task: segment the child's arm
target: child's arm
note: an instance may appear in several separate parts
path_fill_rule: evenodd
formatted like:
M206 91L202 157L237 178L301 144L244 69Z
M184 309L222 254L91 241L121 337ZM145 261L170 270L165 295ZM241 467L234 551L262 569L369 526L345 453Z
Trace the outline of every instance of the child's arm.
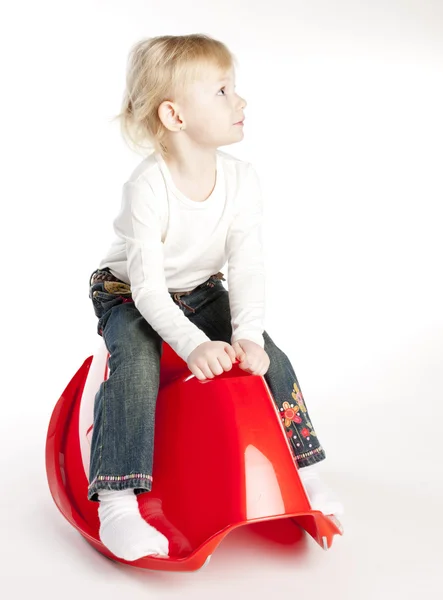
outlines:
M228 280L232 330L231 344L240 339L252 340L264 348L263 332L264 328L265 304L265 274L262 226L263 222L263 202L260 184L257 174L252 165L248 164L237 199L238 203L233 220L228 231L227 240Z
M161 212L159 202L149 182L143 179L124 183L121 210L114 222L114 231L126 242L127 267L133 300L136 307L148 322L185 362L192 351L201 343L211 341L205 333L188 319L174 302L169 293L164 272L164 263L163 244L161 238Z

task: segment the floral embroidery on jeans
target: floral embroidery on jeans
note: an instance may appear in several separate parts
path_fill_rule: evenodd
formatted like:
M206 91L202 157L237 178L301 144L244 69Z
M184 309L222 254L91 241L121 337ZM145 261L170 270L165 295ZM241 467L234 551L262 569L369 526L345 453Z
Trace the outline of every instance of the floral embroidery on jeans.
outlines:
M303 413L306 413L307 411L301 391L298 387L296 382L294 382L293 387L294 390L291 395L296 402L300 409Z
M305 420L304 427L300 429L294 425L303 423L303 419L301 415L305 415L307 411L301 391L295 381L293 384L292 398L295 400L295 404L284 401L281 408L280 407L281 418L287 430L286 434L290 440L295 434L298 438L300 443L304 446L304 439L309 440L311 436L316 437L316 434L312 427L312 425L305 416Z

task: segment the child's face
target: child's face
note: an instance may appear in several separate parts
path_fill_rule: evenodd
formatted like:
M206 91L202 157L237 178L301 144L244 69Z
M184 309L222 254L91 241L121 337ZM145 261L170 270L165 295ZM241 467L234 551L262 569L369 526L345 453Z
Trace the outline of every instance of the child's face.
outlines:
M235 92L235 73L233 68L226 73L221 73L214 69L208 70L206 75L191 85L184 100L180 103L183 111L183 119L187 133L195 141L203 145L208 145L216 147L231 144L242 140L244 135L242 125L235 124L245 117L244 110L247 102Z

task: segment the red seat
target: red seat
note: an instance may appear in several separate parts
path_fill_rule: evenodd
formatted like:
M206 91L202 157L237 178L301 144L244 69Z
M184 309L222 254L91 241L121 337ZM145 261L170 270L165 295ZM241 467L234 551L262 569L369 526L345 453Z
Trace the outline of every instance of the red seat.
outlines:
M183 535L181 551L175 554L171 544L169 558L146 557L130 562L115 557L99 540L98 503L87 500L90 442L92 428L94 399L100 384L108 377L108 352L101 337L100 347L96 353L85 360L60 397L51 416L46 443L46 467L49 486L53 499L63 515L97 550L112 559L138 567L161 570L190 571L201 568L227 533L238 526L263 521L286 519L287 528L304 528L325 550L331 547L333 536L344 532L336 517L312 510L303 486L276 406L264 378L246 373L235 363L230 371L204 382L199 381L189 370L185 362L164 342L161 361L160 384L156 410L153 483L152 491L137 495L141 515L161 501L162 516Z

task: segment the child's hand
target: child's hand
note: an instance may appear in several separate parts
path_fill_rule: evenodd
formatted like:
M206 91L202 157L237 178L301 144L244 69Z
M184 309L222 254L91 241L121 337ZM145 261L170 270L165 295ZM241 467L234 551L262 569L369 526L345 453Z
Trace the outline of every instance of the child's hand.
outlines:
M240 360L239 367L244 370L254 375L264 375L269 368L270 360L268 355L260 345L250 340L244 339L240 339L233 343L232 346L236 354L236 359Z
M235 361L235 353L231 345L222 341L208 341L199 345L192 351L188 357L187 364L192 373L201 381L205 381L232 369L232 365Z

